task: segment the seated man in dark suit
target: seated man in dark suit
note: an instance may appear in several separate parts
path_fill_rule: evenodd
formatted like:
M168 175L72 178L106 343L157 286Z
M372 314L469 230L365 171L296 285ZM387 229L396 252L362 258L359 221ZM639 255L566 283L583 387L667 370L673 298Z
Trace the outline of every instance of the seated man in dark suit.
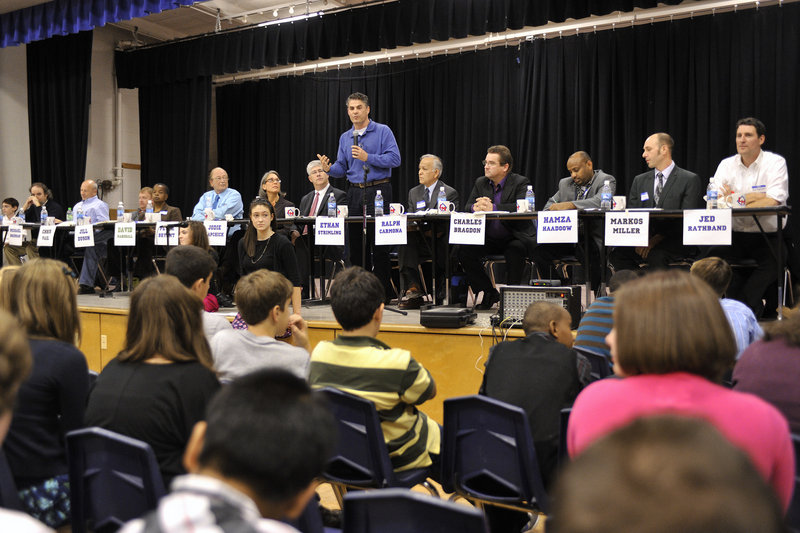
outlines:
M548 211L601 208L601 194L604 183L608 180L612 196L617 188L615 178L599 169L595 170L590 155L584 151L578 151L571 155L566 166L571 175L560 180L557 192L547 201L544 210ZM582 245L576 246L568 243L558 244L539 244L533 251L532 256L541 277L551 278L550 271L554 260L577 254L582 263L586 264ZM593 266L591 283L593 287L597 287L600 281L599 250L604 235L602 221L592 221L591 232L594 242L590 243L589 260ZM583 239L582 231L578 239ZM581 220L581 224L590 222Z
M423 211L437 208L440 189L444 188L447 201L452 202L457 210L459 206L459 193L440 179L443 171L442 161L438 156L427 154L420 158L418 175L420 184L409 190L407 206L408 212ZM406 289L405 296L398 306L403 309L416 309L420 307L424 295L418 269L421 250L425 252L431 250L430 244L423 235L431 236L433 229L431 224L423 223L419 231L408 231L407 246L399 246L399 259L400 267ZM445 269L448 233L440 226L434 238L436 249L436 272L437 300L444 298L445 278Z
M483 291L483 299L476 309L489 309L499 301L499 293L493 286L482 265L482 258L487 255L500 254L505 256L508 284L522 284L525 260L535 246L535 229L531 220L502 221L498 220L487 220L484 246L460 246L459 258L467 276L467 280L476 296ZM477 178L467 203L468 210L473 212L482 211L501 211L516 212L516 200L524 198L530 182L526 177L511 172L513 161L509 148L501 145L488 147L486 158L483 162L485 175Z
M307 164L307 177L315 189L302 197L299 206L299 216L328 216L328 202L330 194L334 195L337 205L346 205L346 193L341 190L330 185L328 174L324 171L320 160L313 160ZM314 248L314 226L309 224L298 227L302 237L294 242L302 280L304 285L304 293L308 293L306 297L310 296L308 285L309 277L309 267ZM332 261L337 262L345 258L345 247L333 246L322 246L320 250L320 257L323 265L326 258Z
M672 158L674 142L671 136L665 133L655 133L645 140L642 156L652 170L636 176L631 187L627 201L627 208L696 209L702 208L704 191L698 175L676 166ZM618 247L611 254L610 259L616 271L625 269L638 270L643 262L650 269L667 269L670 262L688 256L693 252L683 245L682 220L650 220L650 239L647 247Z

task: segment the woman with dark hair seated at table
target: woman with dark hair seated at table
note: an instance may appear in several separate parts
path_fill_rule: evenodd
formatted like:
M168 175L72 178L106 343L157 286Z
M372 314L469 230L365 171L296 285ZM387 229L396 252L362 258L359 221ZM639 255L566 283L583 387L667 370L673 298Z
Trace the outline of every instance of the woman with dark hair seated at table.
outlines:
M175 277L165 274L146 279L132 293L124 348L101 372L89 398L85 419L86 426L99 426L147 442L153 449L167 488L173 478L186 472L181 461L194 424L204 419L206 405L220 386L214 371L210 349L203 331L203 302Z
M294 203L286 199L286 195L281 189L281 179L276 170L268 170L262 177L258 193L258 197L267 199L273 207L276 218L286 218L284 210L288 207L295 207ZM293 245L295 241L300 235L299 230L295 224L291 222L284 222L278 225L275 231L289 239Z
M238 244L240 270L240 274L244 275L263 268L283 274L293 284L293 289L291 301L293 314L301 314L301 296L302 284L294 248L286 237L277 232L274 206L265 198L256 197L251 203L249 209L250 222L243 237Z
M787 422L777 409L754 395L733 391L720 385L721 376L734 364L736 351L734 336L716 295L704 281L679 271L661 271L627 283L615 294L614 327L606 339L610 347L616 375L624 379L601 380L590 385L577 397L569 421L567 442L570 455L576 456L597 439L639 417L666 413L696 417L709 421L732 443L747 453L759 472L772 487L786 510L794 487L794 453Z

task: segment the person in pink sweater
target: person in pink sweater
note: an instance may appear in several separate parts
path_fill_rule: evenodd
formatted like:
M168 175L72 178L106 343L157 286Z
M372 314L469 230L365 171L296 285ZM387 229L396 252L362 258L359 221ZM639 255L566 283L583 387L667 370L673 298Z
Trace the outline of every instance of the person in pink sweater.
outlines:
M706 283L683 272L661 271L628 283L616 295L614 327L606 340L610 347L616 375L624 378L602 380L591 384L577 397L569 421L567 443L570 456L577 456L595 440L641 417L658 414L686 415L708 420L730 441L748 454L754 465L775 491L785 511L789 505L794 484L794 454L787 421L776 408L756 396L727 389L718 384L722 374L735 363L736 346L732 331L716 296Z

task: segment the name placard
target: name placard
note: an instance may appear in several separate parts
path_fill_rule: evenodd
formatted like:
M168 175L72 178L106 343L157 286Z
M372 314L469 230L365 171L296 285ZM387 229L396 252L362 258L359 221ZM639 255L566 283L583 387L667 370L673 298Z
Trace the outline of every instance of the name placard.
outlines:
M610 246L646 247L649 243L649 212L629 212L607 212L605 215L605 245Z
M227 221L223 220L206 220L204 222L209 240L209 245L214 246L224 246L226 243L227 225Z
M24 239L24 228L19 225L13 224L8 226L5 240L6 244L14 246L22 246Z
M157 222L155 227L154 244L158 246L164 246L179 245L179 227L177 223L171 223Z
M315 224L315 245L322 245L344 246L345 239L344 234L345 219L337 217L316 217Z
M135 246L136 242L136 223L132 222L128 223L114 223L114 242L115 246Z
M537 243L578 243L578 214L577 210L564 210L562 211L542 211L538 212L537 231Z
M732 241L732 213L730 209L716 209L712 210L684 210L683 225L683 244L688 245L730 245Z
M455 213L451 214L449 244L483 245L485 242L485 232L486 222L485 215L478 215L467 213Z
M74 238L74 247L79 248L94 247L94 229L92 224L75 225Z
M39 227L40 229L37 240L37 247L52 247L54 243L54 237L56 229L56 226L52 225L48 226L47 225Z
M405 215L389 215L387 216L380 216L375 218L375 245L403 245L407 244L407 223Z

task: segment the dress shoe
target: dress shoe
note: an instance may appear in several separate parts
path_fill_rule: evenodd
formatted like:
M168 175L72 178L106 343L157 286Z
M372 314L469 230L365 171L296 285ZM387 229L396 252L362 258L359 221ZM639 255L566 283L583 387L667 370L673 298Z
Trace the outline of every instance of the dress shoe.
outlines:
M406 290L405 295L406 299L410 299L421 298L425 295L419 287L415 285L412 285Z
M424 301L423 297L419 296L419 297L408 298L401 300L399 304L398 303L398 308L403 309L419 309Z
M219 305L219 307L223 308L228 307L234 307L234 303L231 297L224 293L221 292L215 295Z
M479 305L478 303L475 307L476 310L490 310L495 303L499 302L500 298L499 292L495 289L491 289L490 291L484 291L483 299Z
M80 284L78 294L95 294L94 288L90 286L82 284Z

